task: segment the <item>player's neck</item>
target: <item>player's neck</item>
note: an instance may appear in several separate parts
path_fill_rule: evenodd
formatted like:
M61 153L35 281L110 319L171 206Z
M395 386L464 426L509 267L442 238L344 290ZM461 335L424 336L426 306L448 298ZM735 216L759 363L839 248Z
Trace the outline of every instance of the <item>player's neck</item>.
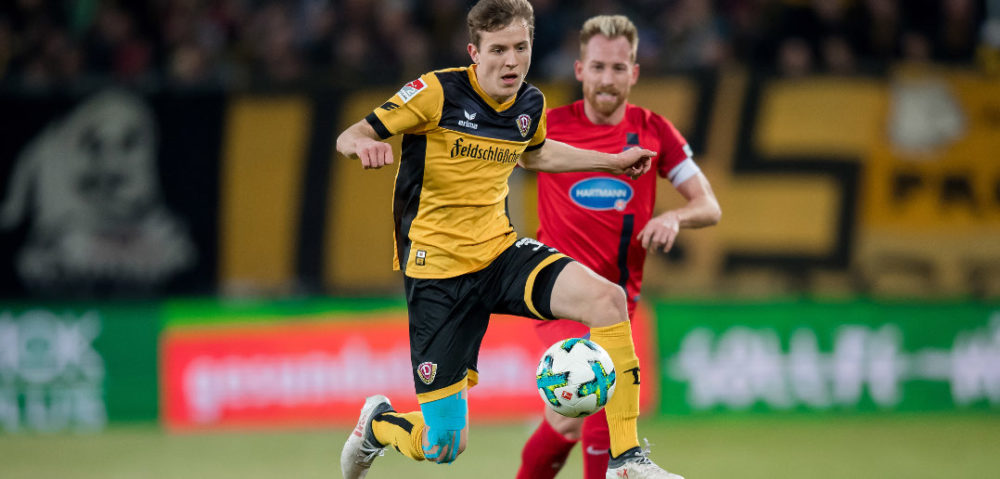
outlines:
M496 109L504 109L506 104L516 97L516 92L511 95L503 95L493 94L487 91L479 80L477 68L477 63L470 66L470 77L473 89L477 91L483 99L492 100L493 104L489 105Z
M623 102L616 110L609 115L606 115L600 112L584 99L584 112L589 121L596 125L616 125L622 122L624 118L627 104L627 102Z

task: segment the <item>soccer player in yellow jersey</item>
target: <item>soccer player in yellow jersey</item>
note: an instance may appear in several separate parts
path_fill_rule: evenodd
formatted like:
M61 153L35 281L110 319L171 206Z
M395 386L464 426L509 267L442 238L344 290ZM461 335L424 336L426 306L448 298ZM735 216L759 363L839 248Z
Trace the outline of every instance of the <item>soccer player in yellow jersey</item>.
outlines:
M617 382L616 391L606 406L612 455L607 478L678 478L652 463L637 441L639 366L632 341L624 290L554 249L530 238L517 238L506 212L507 181L515 165L544 172L599 171L638 176L646 172L656 152L636 147L614 154L578 149L546 138L545 98L539 90L523 81L530 65L534 21L533 10L528 0L480 0L467 15L472 66L430 72L405 85L392 97L337 138L337 150L345 156L359 159L363 168L380 168L394 162L391 146L379 140L402 133L402 151L394 192L395 263L403 272L409 319L411 361L420 410L406 413L394 412L387 397L378 394L365 400L357 425L342 449L341 466L345 479L364 478L375 458L389 445L411 458L449 464L464 450L468 439L467 394L478 381L477 356L491 313L513 314L544 320L567 318L590 327L590 339L607 349L618 371L636 371Z

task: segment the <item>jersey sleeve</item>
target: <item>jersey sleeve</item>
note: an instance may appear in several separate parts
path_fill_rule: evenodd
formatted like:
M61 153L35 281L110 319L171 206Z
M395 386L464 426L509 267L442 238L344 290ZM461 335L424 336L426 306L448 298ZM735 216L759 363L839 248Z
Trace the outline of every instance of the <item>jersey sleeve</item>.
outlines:
M662 119L661 132L661 150L659 154L659 160L658 173L661 177L668 178L674 186L680 185L701 171L693 159L693 152L686 140L674 126L667 119Z
M443 91L440 83L434 73L427 73L419 78L406 84L395 94L365 118L368 123L374 128L380 138L384 139L402 133L418 133L426 131L434 127L440 119L443 100Z
M547 134L547 113L546 104L547 100L543 98L543 102L537 128L526 149L526 152L540 148L544 144Z

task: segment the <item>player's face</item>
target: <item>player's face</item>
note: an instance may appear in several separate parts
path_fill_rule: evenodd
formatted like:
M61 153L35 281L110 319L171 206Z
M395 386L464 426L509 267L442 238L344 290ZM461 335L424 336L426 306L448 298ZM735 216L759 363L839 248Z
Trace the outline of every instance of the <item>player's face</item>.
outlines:
M500 103L507 101L517 93L529 69L531 56L531 40L526 21L522 19L516 19L503 29L491 32L481 32L479 46L468 44L468 51L473 61L477 65L477 74L480 85L485 93Z
M628 40L623 36L612 38L602 35L594 35L582 49L582 58L575 62L575 72L577 80L581 81L585 101L597 112L604 116L610 116L623 107L631 88L638 79L639 67L631 58L631 46Z

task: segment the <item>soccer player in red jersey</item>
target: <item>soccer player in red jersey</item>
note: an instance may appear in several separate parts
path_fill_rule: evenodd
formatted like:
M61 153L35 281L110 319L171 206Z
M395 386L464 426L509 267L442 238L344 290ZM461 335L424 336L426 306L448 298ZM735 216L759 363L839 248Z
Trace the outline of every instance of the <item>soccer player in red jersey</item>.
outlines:
M633 179L627 176L601 173L538 173L539 240L574 258L602 276L627 290L629 318L633 317L639 297L645 256L648 250L670 251L681 228L697 228L717 224L722 213L709 183L693 160L689 144L666 118L646 109L627 103L628 93L639 77L639 66L636 62L638 35L634 24L624 16L596 16L585 22L580 33L581 57L575 64L575 76L582 84L584 100L549 110L548 137L577 147L612 153L637 146L659 152L651 167L669 181L687 201L685 205L653 217L657 178L650 174ZM604 479L609 460L609 441L607 421L604 411L583 419L563 417L546 406L544 420L524 446L518 479L546 479L555 477L575 443L583 441L584 479ZM547 346L567 337L585 337L589 332L581 324L566 320L535 322L538 335ZM630 376L619 372L618 381L632 381Z

